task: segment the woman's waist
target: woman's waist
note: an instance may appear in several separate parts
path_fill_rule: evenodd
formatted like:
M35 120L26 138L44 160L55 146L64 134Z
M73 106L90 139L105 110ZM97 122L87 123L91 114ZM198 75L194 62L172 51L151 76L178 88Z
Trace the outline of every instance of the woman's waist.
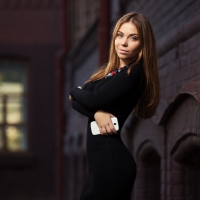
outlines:
M121 160L126 159L126 160L131 158L132 160L132 156L124 144L121 140L115 140L115 141L103 143L101 144L94 144L88 143L86 148L87 152L87 155L89 163L89 167L96 167L104 165L105 163L112 162L114 158L114 160ZM107 141L109 141L108 139Z
M124 145L121 139L120 133L118 132L117 134L107 135L100 135L102 134L96 135L88 134L87 137L86 145L87 149L89 149L95 151L102 151L102 150L112 146L113 147L122 146Z

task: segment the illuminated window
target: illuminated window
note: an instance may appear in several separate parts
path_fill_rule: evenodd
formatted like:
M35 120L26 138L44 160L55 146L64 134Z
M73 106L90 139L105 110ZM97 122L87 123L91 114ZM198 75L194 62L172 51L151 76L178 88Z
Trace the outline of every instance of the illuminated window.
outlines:
M27 108L26 110L27 104L27 88L26 77L25 62L20 61L0 60L0 152L12 152L27 151Z

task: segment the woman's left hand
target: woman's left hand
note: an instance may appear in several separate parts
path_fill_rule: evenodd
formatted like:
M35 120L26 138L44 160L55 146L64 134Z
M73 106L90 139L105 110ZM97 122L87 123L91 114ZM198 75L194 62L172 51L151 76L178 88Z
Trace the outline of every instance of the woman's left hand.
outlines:
M102 135L115 134L117 134L117 131L116 131L114 126L111 120L112 117L116 117L113 114L100 110L96 112L94 116L96 122L99 128L101 136Z
M73 99L71 95L70 96L69 94L69 99L72 103ZM80 89L82 89L82 87L80 86L77 87Z

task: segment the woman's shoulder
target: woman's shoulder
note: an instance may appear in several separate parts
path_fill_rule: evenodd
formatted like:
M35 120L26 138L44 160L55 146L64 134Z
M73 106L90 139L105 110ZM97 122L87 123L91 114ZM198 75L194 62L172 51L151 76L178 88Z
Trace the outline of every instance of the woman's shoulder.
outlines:
M130 71L130 75L133 76L134 76L138 74L139 75L143 74L144 70L143 66L143 62L140 62L135 65L131 67Z
M135 66L137 66L139 68L143 69L143 61L139 61Z

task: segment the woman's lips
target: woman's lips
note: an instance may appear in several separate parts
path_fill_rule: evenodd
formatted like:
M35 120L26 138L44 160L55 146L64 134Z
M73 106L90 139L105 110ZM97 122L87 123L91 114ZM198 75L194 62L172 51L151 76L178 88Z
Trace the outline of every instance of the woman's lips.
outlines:
M127 54L128 52L128 51L120 49L119 48L119 52L122 54Z

